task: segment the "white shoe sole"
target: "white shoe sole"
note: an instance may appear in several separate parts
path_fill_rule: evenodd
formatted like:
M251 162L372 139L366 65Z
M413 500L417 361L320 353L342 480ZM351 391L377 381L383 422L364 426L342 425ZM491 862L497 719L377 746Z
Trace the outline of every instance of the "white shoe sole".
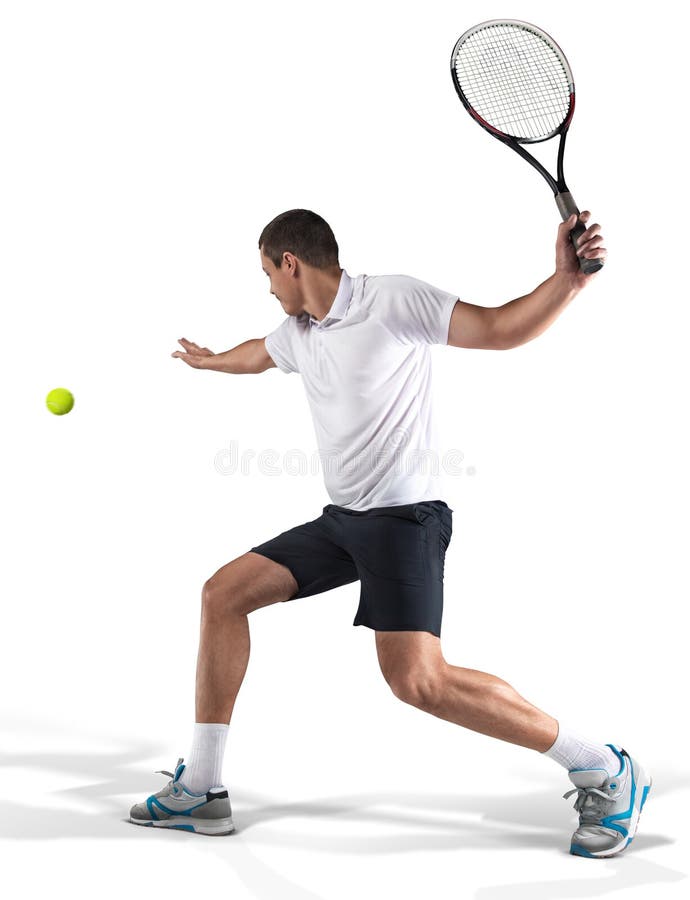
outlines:
M235 828L231 819L227 818L213 820L193 818L186 816L173 816L166 819L156 820L147 820L137 819L130 816L130 822L139 825L163 828L171 828L215 836L228 835L234 832Z

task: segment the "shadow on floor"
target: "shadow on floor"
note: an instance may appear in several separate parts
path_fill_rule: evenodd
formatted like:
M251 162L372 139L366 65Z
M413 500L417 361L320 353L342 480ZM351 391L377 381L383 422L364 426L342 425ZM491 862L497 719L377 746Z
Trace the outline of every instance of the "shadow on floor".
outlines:
M253 853L250 846L269 845L302 852L378 856L385 854L504 849L543 849L560 853L573 862L573 880L485 886L475 893L477 900L541 900L597 897L634 887L673 883L686 877L685 873L642 859L633 852L610 860L585 861L568 855L569 837L576 820L574 812L562 797L569 783L560 786L556 773L549 773L527 792L505 795L395 791L330 796L303 802L275 803L265 796L239 787L230 790L236 833L221 838L136 826L128 821L129 807L164 786L168 777L141 770L141 759L164 758L167 750L157 743L141 742L125 752L108 754L54 752L0 753L0 775L9 768L34 769L84 779L85 785L51 792L51 797L65 797L66 808L6 802L0 826L0 840L104 839L195 841L194 850L226 858L254 896L279 895L282 900L313 900L316 895L281 875ZM651 802L669 790L690 786L690 774L655 770ZM631 848L640 851L675 843L669 836L645 834L643 813L640 832ZM309 835L291 830L290 825L270 824L293 818L308 820L312 829ZM363 832L361 826L367 823L394 828L390 836ZM69 808L69 800L78 800L90 813ZM583 879L583 864L592 866L592 875ZM337 834L328 832L335 819L340 825ZM342 829L342 823L352 823L351 832ZM174 763L160 765L172 772Z

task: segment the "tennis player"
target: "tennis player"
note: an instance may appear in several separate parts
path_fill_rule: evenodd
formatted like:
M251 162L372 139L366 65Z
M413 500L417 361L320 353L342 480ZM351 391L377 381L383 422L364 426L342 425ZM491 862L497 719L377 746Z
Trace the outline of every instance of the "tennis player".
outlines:
M340 267L337 241L326 220L310 210L296 209L281 213L265 227L259 239L260 263L287 318L264 338L248 340L218 355L185 339L172 355L194 368L237 374L261 373L273 367L302 376L314 422L330 502L321 515L261 542L214 573L202 586L201 633L196 676L196 721L187 765L181 757L166 787L131 808L130 820L137 824L224 835L234 831L229 795L221 774L229 722L251 653L248 614L264 606L318 594L360 580L360 600L353 624L373 629L381 672L397 699L468 729L542 753L567 770L580 823L572 838L570 853L586 857L609 857L622 851L632 841L652 779L619 743L603 743L577 733L527 701L500 677L447 663L441 649L444 559L452 534L452 509L443 501L437 468L425 464L437 441L432 412L430 345L441 344L459 348L504 350L524 344L542 334L595 275L582 274L569 235L577 219L574 215L557 229L555 272L527 295L492 309L475 305L406 275L351 276ZM599 224L590 224L580 239L576 254L590 259L607 257ZM591 213L582 212L579 219L587 226Z

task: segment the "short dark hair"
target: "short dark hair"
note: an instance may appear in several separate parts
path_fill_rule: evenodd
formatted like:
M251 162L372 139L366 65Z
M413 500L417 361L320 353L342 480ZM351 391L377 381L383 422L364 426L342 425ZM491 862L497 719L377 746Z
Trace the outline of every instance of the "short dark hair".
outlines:
M259 248L263 247L263 253L277 268L281 267L283 253L287 251L292 253L309 266L321 269L339 265L338 258L338 245L332 230L326 221L313 211L305 209L293 209L281 213L265 226L259 239Z

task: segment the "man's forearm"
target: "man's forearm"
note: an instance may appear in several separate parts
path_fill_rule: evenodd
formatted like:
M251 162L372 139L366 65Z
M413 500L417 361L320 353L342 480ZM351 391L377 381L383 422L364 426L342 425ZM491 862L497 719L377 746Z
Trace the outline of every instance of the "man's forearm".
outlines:
M232 374L254 374L266 367L259 367L260 356L262 350L263 338L246 341L227 351L204 358L202 368Z
M572 286L572 281L568 276L555 273L529 294L511 301L499 307L497 314L497 323L500 345L506 349L518 346L531 340L543 333L556 319L579 291Z

